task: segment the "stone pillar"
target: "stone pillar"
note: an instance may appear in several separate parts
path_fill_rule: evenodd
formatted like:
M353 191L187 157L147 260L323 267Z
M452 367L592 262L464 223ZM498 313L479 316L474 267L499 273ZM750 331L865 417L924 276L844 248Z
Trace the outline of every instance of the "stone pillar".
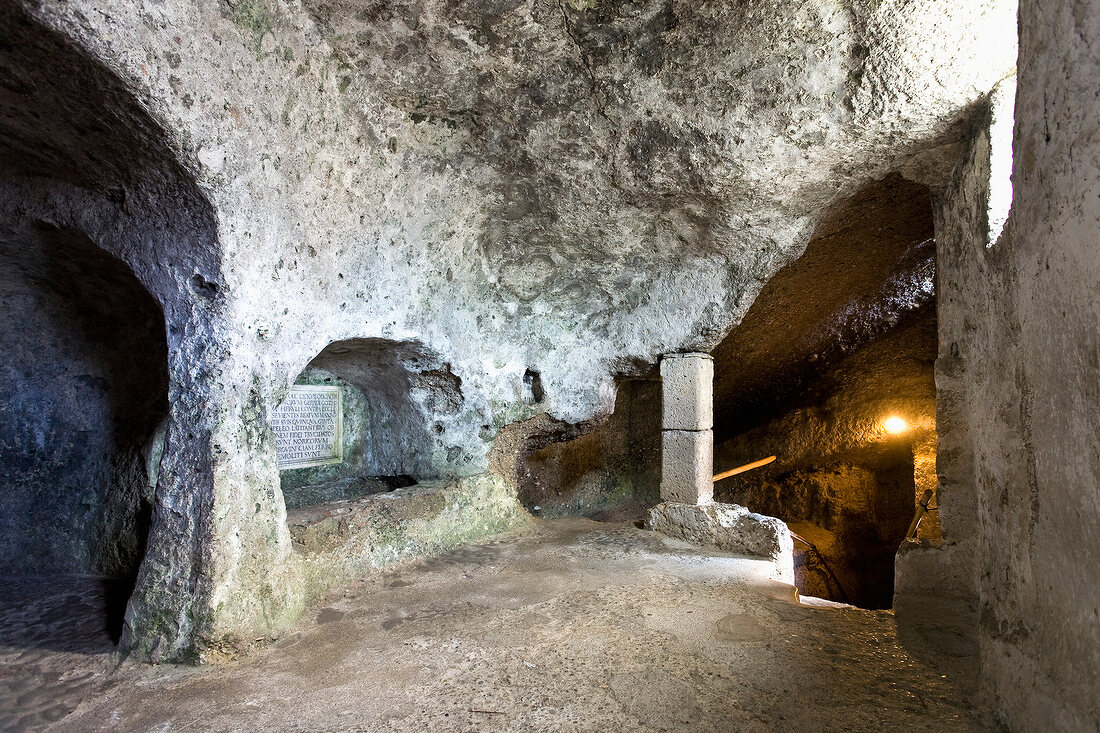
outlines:
M663 386L662 476L660 492L662 501L699 505L712 503L713 495L713 360L709 354L702 353L666 354L662 359L660 368Z

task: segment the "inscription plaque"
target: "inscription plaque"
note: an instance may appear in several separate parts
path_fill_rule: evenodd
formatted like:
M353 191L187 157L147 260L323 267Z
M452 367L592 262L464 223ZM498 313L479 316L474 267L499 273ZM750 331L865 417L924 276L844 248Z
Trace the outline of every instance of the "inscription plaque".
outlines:
M275 435L279 469L301 468L342 462L342 394L339 387L294 385L291 389L286 399L274 412L271 423Z

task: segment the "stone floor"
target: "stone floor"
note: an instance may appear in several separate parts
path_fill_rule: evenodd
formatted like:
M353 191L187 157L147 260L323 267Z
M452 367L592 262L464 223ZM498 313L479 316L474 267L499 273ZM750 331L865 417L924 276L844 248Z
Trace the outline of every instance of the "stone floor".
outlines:
M764 563L695 548L628 525L572 520L538 520L523 530L357 582L312 611L295 634L201 667L119 665L102 630L101 592L93 579L70 579L66 589L31 578L0 584L0 726L6 730L111 731L759 731L980 730L954 683L899 646L890 612L799 605L792 587L766 580Z

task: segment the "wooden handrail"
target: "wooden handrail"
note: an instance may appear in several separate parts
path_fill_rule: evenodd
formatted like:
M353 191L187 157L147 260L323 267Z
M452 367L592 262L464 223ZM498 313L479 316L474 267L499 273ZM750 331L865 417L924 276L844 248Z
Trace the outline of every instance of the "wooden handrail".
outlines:
M915 515L906 533L906 538L915 537L919 525L925 514L930 510L928 506L933 496L933 491L929 489L924 491L922 498L919 502Z
M755 461L715 475L712 477L714 482L766 465L776 460L776 456L774 455Z

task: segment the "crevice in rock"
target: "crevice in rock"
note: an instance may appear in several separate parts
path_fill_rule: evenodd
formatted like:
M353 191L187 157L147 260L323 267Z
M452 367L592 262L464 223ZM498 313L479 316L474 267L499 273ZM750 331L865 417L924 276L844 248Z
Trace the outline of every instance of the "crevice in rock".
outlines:
M606 124L610 142L608 153L608 161L610 169L609 182L616 188L620 187L617 161L620 138L619 126L614 123L608 113L604 102L601 98L598 82L594 66L591 59L576 34L569 16L564 0L557 0L557 4L561 14L563 26L566 34L576 49L580 58L588 80L592 102L598 115Z

